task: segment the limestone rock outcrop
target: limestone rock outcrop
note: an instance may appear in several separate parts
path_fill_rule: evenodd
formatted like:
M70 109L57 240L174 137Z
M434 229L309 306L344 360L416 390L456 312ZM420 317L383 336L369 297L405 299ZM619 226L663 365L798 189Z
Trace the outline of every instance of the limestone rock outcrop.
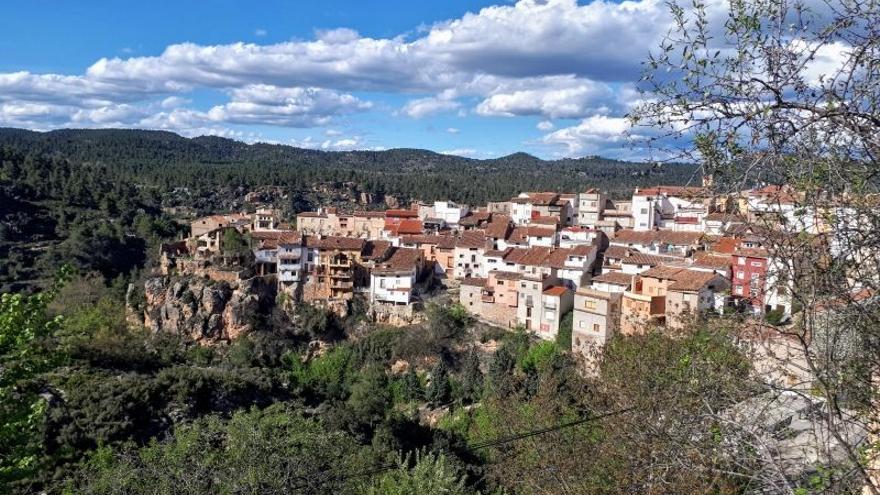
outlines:
M148 279L145 284L144 325L154 332L164 332L181 335L201 344L212 344L232 340L252 330L256 319L260 313L274 298L273 286L257 278L233 281L217 281L205 278L189 276L159 276Z

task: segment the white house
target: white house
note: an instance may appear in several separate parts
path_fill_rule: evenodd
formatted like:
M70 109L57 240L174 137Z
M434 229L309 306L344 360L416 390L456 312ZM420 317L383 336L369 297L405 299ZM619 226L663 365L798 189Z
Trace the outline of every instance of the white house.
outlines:
M444 221L446 225L453 227L457 226L460 219L466 216L470 211L467 206L458 204L450 201L435 201L433 208L433 217Z
M424 266L424 257L421 249L411 248L397 248L387 262L373 268L370 275L370 300L371 304L382 303L400 305L406 305L412 302L417 281Z

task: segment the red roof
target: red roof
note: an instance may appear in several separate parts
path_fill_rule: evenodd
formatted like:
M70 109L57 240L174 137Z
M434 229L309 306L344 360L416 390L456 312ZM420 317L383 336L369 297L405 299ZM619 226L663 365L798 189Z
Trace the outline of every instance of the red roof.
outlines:
M543 294L551 296L560 296L566 293L569 289L563 286L553 286L549 287L543 291Z
M766 249L760 248L741 248L736 250L733 254L734 256L752 258L769 258L769 253Z
M386 219L385 225L384 229L392 235L415 235L423 233L423 229L424 229L422 221L417 219L406 218L396 222Z
M333 249L353 251L362 251L366 243L365 239L358 238L342 237L334 236L316 240L316 246L320 249Z
M621 285L629 287L632 283L633 275L628 274L621 272L607 272L592 279L593 282L607 283L615 285Z
M510 219L507 215L494 214L490 223L485 227L486 235L494 239L505 239L508 233L510 226Z
M467 248L487 248L487 239L482 231L466 231L461 234L461 236L456 243L456 247Z
M611 243L618 243L640 244L663 243L673 245L685 246L697 244L705 235L700 232L680 232L665 230L660 230L638 231L631 229L623 229L615 233Z
M402 209L390 209L385 212L385 218L415 218L419 216L417 211Z
M740 243L740 240L732 237L721 237L716 243L711 246L711 251L721 254L732 254L736 250Z

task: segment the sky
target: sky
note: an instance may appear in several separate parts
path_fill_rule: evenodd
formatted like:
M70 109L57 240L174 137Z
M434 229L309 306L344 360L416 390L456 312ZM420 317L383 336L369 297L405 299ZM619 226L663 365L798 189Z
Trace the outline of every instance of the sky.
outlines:
M628 128L625 116L640 97L636 89L642 63L669 28L668 10L662 0L616 2L563 0L481 1L474 0L414 1L284 1L182 0L168 1L86 0L71 2L31 0L5 3L0 21L0 125L33 129L116 127L170 130L186 136L213 134L242 140L273 142L327 150L417 148L484 159L522 151L546 158L598 155L626 159L646 159L645 150L630 147L624 135Z

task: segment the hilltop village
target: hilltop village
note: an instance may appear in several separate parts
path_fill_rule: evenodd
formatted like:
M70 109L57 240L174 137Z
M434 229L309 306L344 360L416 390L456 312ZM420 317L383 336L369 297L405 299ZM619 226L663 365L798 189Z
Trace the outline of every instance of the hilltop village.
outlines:
M425 301L444 293L450 294L477 319L500 327L522 327L545 339L555 339L567 314L571 312L572 348L586 353L600 347L616 332L629 334L641 331L647 323L677 328L706 315L736 312L783 322L792 316L792 303L774 268L785 262L765 247L766 233L755 227L756 220L769 217L787 219L787 225L821 232L821 221L794 214L795 194L785 187L767 186L724 197L713 196L707 187L658 186L635 189L628 200L614 200L595 188L578 193L524 192L508 200L475 207L440 200L431 204L414 203L408 208L344 213L333 208L298 213L292 226L269 208L258 208L255 212L214 215L193 220L189 238L162 246L161 273L194 274L225 281L256 277L272 286L283 301L321 306L344 316L358 299L366 303L368 318L383 324L404 325L418 321Z

